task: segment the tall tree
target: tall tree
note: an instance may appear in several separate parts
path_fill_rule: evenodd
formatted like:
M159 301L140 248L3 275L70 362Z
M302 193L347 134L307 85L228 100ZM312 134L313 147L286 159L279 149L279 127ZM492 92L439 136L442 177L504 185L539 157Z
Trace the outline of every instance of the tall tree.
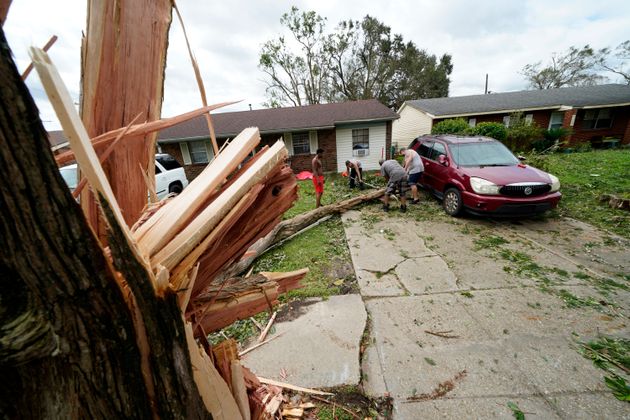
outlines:
M288 40L283 36L265 43L262 48L259 62L259 66L269 77L267 84L267 92L269 96L268 106L274 107L286 104L297 106L320 103L324 98L327 87L327 74L329 57L324 51L324 35L325 19L320 16L313 11L301 12L294 5L290 12L283 14L280 22L290 30L293 38ZM295 52L293 46L296 46L297 52Z
M601 67L606 70L614 73L620 76L624 79L627 84L630 84L630 69L624 66L630 61L630 40L626 40L628 41L623 42L616 47L614 55L616 59L616 63L610 63L608 59L602 59L600 63ZM607 49L603 49L605 50L600 51L607 51Z
M446 54L439 59L418 48L413 42L405 43L401 35L393 34L390 27L368 15L361 21L341 21L332 34L324 36L325 20L313 12L300 12L294 6L290 13L284 15L281 21L292 33L299 47L296 52L283 37L267 42L263 47L260 59L260 67L269 77L267 92L270 106L291 105L296 106L313 103L376 98L388 106L399 107L405 99L448 96L449 76L452 71L451 56ZM319 95L307 95L314 91Z
M339 24L336 32L328 37L327 51L331 56L331 100L351 100L376 98L388 106L398 108L406 99L414 99L447 96L450 81L448 77L452 71L451 56L446 54L438 60L435 56L421 50L412 42L405 43L401 35L392 34L390 27L368 15L361 21L344 21Z
M573 46L565 53L553 53L550 61L545 67L541 67L542 63L540 62L524 66L521 73L529 83L530 87L537 89L548 89L569 86L586 86L598 84L606 79L596 72L598 66L607 53L607 49L596 51L587 44L583 48L579 49Z

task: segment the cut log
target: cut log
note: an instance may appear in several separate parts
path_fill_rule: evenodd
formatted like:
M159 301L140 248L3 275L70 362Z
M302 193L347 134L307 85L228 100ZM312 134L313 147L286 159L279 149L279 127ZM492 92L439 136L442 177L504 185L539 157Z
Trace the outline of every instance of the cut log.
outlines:
M362 203L378 199L384 194L385 189L381 189L366 194L348 199L341 202L323 206L305 213L298 215L291 219L285 220L276 225L272 231L252 245L247 250L239 261L233 264L216 277L215 282L220 282L227 278L234 277L247 270L257 257L261 255L273 245L291 236L322 218L330 214L337 214L342 213Z

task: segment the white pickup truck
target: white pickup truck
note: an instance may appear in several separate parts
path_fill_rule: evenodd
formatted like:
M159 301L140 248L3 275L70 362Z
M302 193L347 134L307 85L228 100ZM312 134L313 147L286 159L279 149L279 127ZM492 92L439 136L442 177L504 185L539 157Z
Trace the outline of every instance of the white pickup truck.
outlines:
M155 154L155 161L156 192L159 199L161 199L170 193L179 193L189 184L184 170L178 162L171 156L167 154ZM66 183L71 190L75 189L78 183L77 164L71 164L60 168L60 172Z

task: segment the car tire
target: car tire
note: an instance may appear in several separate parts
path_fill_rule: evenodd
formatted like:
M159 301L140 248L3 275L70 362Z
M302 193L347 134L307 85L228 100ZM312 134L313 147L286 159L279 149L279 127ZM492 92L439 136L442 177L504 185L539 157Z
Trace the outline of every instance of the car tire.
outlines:
M169 185L169 193L173 193L177 194L181 193L183 189L181 184L178 182L177 182Z
M461 194L457 188L451 187L446 190L443 197L443 207L446 213L451 216L455 217L459 216L462 212L463 208L463 204Z

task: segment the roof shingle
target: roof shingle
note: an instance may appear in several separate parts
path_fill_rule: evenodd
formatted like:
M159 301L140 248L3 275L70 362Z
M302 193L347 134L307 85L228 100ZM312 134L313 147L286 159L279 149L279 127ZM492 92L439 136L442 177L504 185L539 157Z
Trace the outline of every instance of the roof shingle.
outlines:
M563 105L577 107L630 103L630 85L608 84L595 86L562 88L539 90L534 90L441 98L415 100L407 101L408 105L436 116L447 116L479 114L501 111L510 111L514 110L559 107Z
M212 114L212 120L217 138L236 136L245 128L253 126L258 127L261 133L268 133L328 127L333 127L337 124L368 120L392 120L398 118L398 115L375 99L339 103L321 104L296 107L262 109L249 111L231 112ZM201 116L161 131L157 139L163 141L187 138L208 137L208 129L205 117Z

